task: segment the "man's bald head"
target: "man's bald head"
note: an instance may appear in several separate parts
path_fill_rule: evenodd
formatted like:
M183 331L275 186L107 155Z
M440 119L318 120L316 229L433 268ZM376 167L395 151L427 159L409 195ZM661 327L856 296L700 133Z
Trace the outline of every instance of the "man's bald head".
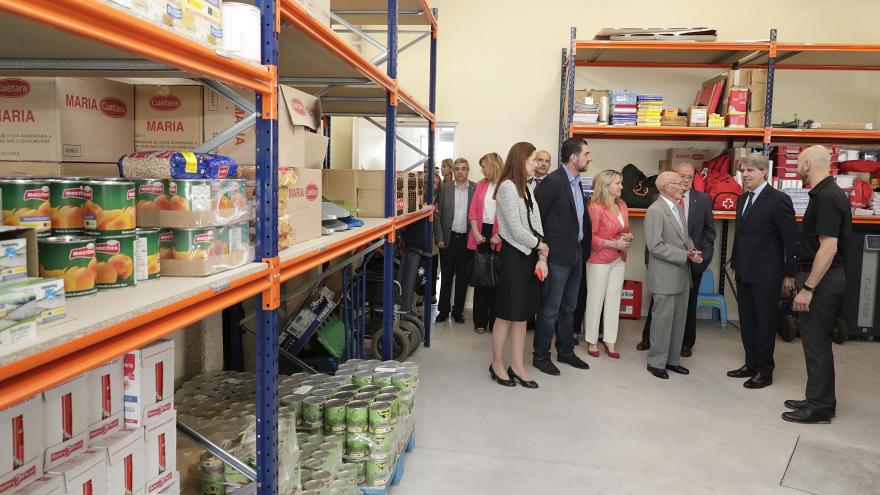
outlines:
M800 153L797 166L798 174L803 180L812 185L815 185L828 176L831 163L831 155L828 149L820 145L809 147Z

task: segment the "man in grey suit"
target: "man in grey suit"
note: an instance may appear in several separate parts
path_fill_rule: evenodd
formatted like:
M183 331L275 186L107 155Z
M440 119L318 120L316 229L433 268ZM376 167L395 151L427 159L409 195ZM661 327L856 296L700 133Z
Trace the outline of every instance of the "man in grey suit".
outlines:
M687 232L687 223L682 202L683 188L679 174L672 172L662 172L655 182L661 196L648 208L645 220L645 239L649 257L647 274L648 286L653 294L654 301L650 334L651 346L648 356L647 370L658 378L669 379L667 370L686 375L690 371L680 365L680 353L686 321L689 290L691 286L690 263L700 264L703 260L701 254L696 250Z
M448 319L450 312L457 323L464 323L463 311L468 287L468 271L473 253L467 249L468 227L468 215L472 198L477 184L468 180L469 164L465 158L457 158L453 165L454 181L442 184L436 203L438 212L434 222L434 237L440 249L441 287L436 322L443 322ZM450 309L453 285L455 289L455 302Z

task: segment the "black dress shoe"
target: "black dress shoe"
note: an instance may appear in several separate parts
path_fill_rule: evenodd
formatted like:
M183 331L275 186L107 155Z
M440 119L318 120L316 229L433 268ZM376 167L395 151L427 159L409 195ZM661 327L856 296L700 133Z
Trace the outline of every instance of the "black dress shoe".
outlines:
M571 355L561 356L557 356L557 361L568 364L576 368L585 370L589 369L589 365L573 353Z
M649 340L642 340L637 344L636 349L640 351L649 350L651 346Z
M453 320L457 323L459 324L463 324L465 321L464 317L461 315L453 315Z
M534 360L532 364L536 368L542 372L551 375L556 376L560 376L560 370L548 359L544 360Z
M658 378L665 379L669 379L669 376L666 370L652 367L649 365L648 367L647 365L647 370L653 375Z
M665 368L665 369L681 375L687 375L690 373L688 369L682 366L678 365L674 366L668 365Z
M748 389L759 389L764 388L772 384L772 376L766 376L760 373L759 373L754 376L745 382L744 382L743 386Z
M691 357L692 355L692 348L691 346L683 345L681 349L681 354L680 352L681 357Z
M510 366L507 371L509 375L512 379L516 381L525 388L534 389L538 388L538 383L532 380L528 381L524 380L514 373L514 372Z
M491 363L489 369L491 378L499 384L503 386L510 387L514 387L516 384L514 380L510 378L506 380L502 379L498 377L494 370L493 365L492 367Z
M737 378L747 378L754 377L758 373L755 371L749 370L745 365L740 368L736 370L728 371L727 374L728 377Z
M439 315L435 318L435 322L437 323L441 323L447 321L448 318L448 314L437 314Z
M787 412L782 414L782 419L786 421L803 424L827 424L831 423L831 415L825 414L820 414L808 408L804 408Z
M795 410L802 409L809 407L809 404L807 400L787 400L783 403L786 408ZM836 411L832 410L830 414L832 418L836 416Z

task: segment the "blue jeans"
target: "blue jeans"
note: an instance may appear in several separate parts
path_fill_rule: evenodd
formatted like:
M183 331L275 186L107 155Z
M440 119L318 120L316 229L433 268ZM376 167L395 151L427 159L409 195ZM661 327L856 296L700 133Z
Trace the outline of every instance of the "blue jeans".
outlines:
M550 359L550 349L554 334L556 337L557 356L571 356L574 352L573 335L572 330L574 310L577 304L580 283L584 270L581 253L578 249L574 262L570 264L548 263L550 275L543 283L541 309L538 315L534 339L533 360L537 361Z

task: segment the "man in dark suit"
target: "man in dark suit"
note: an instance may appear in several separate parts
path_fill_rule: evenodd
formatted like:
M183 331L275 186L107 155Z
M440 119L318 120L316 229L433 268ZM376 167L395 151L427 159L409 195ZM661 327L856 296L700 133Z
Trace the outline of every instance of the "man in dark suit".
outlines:
M772 374L775 366L773 357L781 291L789 294L793 291L799 232L791 199L785 194L772 188L767 182L769 162L762 154L752 154L741 160L740 165L745 193L738 198L734 241L731 257L731 266L736 284L742 340L745 351L745 364L738 369L727 372L728 376L735 378L748 378L743 387L751 389L763 388L772 384Z
M695 343L696 331L696 303L702 276L712 259L714 250L714 243L716 236L712 211L712 200L708 195L693 189L695 170L691 164L683 163L676 165L674 170L681 178L684 192L683 197L683 202L688 228L688 234L692 240L696 250L700 251L703 259L701 263L690 265L692 283L689 294L686 323L681 352L681 357L690 357ZM651 308L648 315L643 331L642 340L637 347L640 351L650 349L650 342Z
M586 171L590 162L589 145L581 138L569 138L562 144L562 165L543 179L535 194L544 228L544 240L550 248L548 260L549 276L543 283L541 308L537 320L537 326L534 338L533 365L541 371L551 375L560 375L560 370L550 361L550 347L555 334L556 337L557 360L579 369L588 369L589 365L575 355L572 331L573 312L576 305L579 286L585 263L590 254L591 226L589 214L582 192L580 174Z
M463 311L468 287L468 271L473 253L467 249L468 225L468 214L472 198L477 184L468 180L469 164L465 158L457 158L453 165L454 181L442 184L436 203L437 209L434 225L434 237L440 249L441 281L441 288L436 322L443 322L448 319L450 312L457 323L464 323ZM453 283L455 288L454 304L450 307L450 301L452 297Z

